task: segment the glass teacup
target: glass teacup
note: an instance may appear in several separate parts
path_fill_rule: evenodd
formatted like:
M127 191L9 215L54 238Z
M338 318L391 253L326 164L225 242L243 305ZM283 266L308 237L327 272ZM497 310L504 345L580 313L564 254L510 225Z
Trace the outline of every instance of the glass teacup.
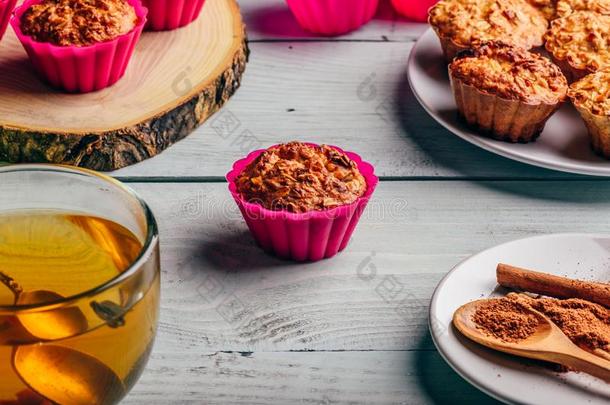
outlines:
M0 168L0 404L117 404L135 384L147 363L156 334L159 306L160 275L158 234L155 219L146 204L128 188L111 178L82 169L45 165L22 165Z

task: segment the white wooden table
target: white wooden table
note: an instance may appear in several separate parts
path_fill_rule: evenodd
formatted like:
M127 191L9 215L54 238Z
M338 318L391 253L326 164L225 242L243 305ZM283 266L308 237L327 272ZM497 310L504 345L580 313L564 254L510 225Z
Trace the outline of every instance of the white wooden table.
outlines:
M431 342L427 325L428 304L436 284L458 261L495 244L535 234L572 231L607 232L606 210L610 196L610 182L538 169L501 158L465 143L436 124L416 102L408 87L405 70L411 46L426 27L399 19L385 2L377 19L359 31L339 38L316 38L299 30L282 0L240 0L247 26L252 54L241 89L225 108L194 134L156 158L113 174L131 185L149 202L160 224L162 239L163 298L158 339L146 373L124 403L133 404L203 403L210 404L363 404L491 403L495 402L463 381L441 358ZM253 242L222 180L232 163L252 149L294 139L339 145L375 163L382 181L349 247L336 258L313 264L296 264L278 260L263 253Z

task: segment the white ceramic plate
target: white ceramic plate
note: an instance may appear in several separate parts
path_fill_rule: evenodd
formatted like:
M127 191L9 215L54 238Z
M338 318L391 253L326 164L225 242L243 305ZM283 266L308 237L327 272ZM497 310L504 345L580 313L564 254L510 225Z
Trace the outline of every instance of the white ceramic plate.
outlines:
M433 30L429 29L419 39L411 53L408 69L409 81L413 92L420 103L434 119L454 134L484 149L518 161L546 168L567 172L600 176L610 176L610 162L598 156L591 150L586 129L576 110L568 102L549 120L544 131L536 142L528 144L512 144L483 137L470 129L458 119L456 106L450 86L446 65L443 58L440 44Z
M511 242L489 249L470 258L455 267L441 282L434 293L430 310L430 328L434 342L440 353L456 372L472 384L495 398L509 403L524 404L610 404L610 384L581 373L556 373L532 362L492 351L465 339L451 325L453 313L462 305L471 301L488 297L503 295L497 286L495 274L496 267L499 262L577 279L609 281L610 277L610 235L558 234L534 237Z

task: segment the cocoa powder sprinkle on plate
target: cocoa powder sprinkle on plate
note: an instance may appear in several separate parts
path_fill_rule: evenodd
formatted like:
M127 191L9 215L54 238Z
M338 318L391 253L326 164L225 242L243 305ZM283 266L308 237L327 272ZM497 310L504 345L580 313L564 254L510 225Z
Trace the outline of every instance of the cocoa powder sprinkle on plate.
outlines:
M532 298L523 294L510 293L507 299L527 305L545 315L562 330L565 335L574 343L584 349L591 351L598 350L610 351L610 309L600 305L581 299L567 299L563 300L552 298Z
M538 318L527 310L532 309L543 314L562 330L565 335L575 344L584 349L590 351L602 350L608 352L610 351L610 309L605 307L585 300L579 299L534 298L524 294L510 293L506 297L490 300L484 305L477 309L472 318L478 329L486 334L497 338L505 342L514 343L526 339L534 333L539 324Z

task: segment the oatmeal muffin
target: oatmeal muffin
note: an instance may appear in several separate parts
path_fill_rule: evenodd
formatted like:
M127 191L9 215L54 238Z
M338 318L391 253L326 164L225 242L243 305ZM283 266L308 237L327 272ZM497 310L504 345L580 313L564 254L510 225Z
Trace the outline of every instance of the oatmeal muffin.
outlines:
M558 0L556 6L556 18L559 18L567 16L577 11L592 11L603 14L610 14L610 0Z
M45 0L37 4L32 5L21 17L21 29L24 34L32 37L35 41L49 43L59 46L85 46L108 41L133 30L139 21L134 8L125 0Z
M460 114L464 117L468 124L499 140L525 143L535 140L541 133L548 119L565 99L568 87L567 82L560 69L544 57L521 48L495 41L491 41L471 50L460 53L450 65L449 70L452 87Z
M262 249L277 256L297 261L316 261L332 257L345 249L379 181L374 172L374 167L355 153L341 150L337 147L294 142L253 151L244 158L235 162L226 177L229 190L239 209L253 237Z
M562 70L571 83L610 64L610 16L590 11L577 11L565 17L554 20L546 36L546 48L551 55L554 61Z
M501 40L507 43L529 49L543 45L543 38L548 26L548 22L542 12L525 0L442 0L429 11L429 22L439 37L446 59L450 62L459 51L467 49L479 43L495 40Z
M281 210L296 213L325 210L352 203L366 192L367 184L355 163L347 155L326 145L315 146L297 142L292 142L270 148L264 152L245 169L236 179L237 191L244 200L261 205L269 210Z
M571 85L568 94L572 102L579 112L583 119L588 129L592 143L592 146L595 151L606 158L610 159L610 68L605 68L587 76Z
M124 76L147 19L147 9L143 7L140 0L26 0L14 10L10 23L17 37L28 55L33 66L43 81L53 87L69 93L86 93L101 90L114 84Z
M610 14L610 0L528 0L528 2L541 11L549 21L558 18L565 17L577 11L592 11L604 14Z

